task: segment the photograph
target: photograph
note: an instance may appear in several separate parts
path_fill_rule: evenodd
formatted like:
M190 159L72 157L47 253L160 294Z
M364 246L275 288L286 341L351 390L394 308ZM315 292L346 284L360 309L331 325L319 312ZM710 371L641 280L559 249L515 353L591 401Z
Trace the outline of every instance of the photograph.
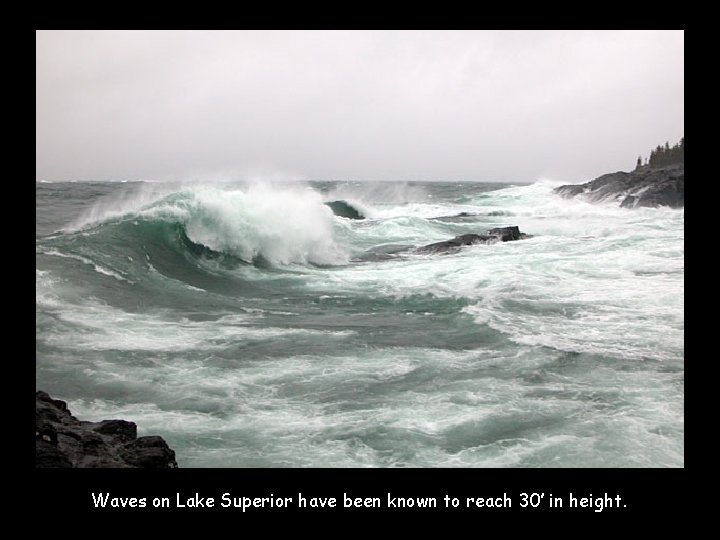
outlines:
M684 469L684 30L272 30L36 30L35 468L322 469L669 469Z

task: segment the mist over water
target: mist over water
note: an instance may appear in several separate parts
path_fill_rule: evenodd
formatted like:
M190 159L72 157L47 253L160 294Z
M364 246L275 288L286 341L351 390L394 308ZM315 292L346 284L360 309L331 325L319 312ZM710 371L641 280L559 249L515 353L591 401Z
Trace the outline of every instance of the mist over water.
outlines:
M73 414L83 419L123 418L137 422L140 434L161 434L176 452L180 467L441 467L680 467L684 465L684 209L626 209L562 199L552 193L553 181L530 184L309 182L268 184L36 183L36 387L68 401ZM534 237L515 242L469 246L451 255L416 254L413 247L512 224ZM338 217L325 202L343 201L366 219Z

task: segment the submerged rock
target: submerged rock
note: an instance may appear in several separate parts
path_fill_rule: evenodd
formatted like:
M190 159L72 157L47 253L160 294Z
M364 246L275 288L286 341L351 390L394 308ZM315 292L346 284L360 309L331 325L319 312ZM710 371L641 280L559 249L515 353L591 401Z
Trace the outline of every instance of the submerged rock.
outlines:
M361 254L353 260L363 262L376 262L394 259L406 252L412 250L415 246L408 244L382 244L384 245L375 246L370 248L365 252Z
M590 202L611 201L617 201L623 208L667 206L673 208L684 207L684 164L676 164L661 168L640 167L631 172L618 172L603 175L587 183L578 185L566 185L555 188L554 192L566 198L579 197Z
M482 235L478 234L467 234L458 236L452 239L431 244L417 248L415 252L422 253L451 253L457 251L463 246L478 244L482 243L487 244L518 240L531 237L519 231L519 226L508 226L510 227L495 228L488 230L486 234Z
M46 392L36 391L36 467L41 468L177 468L175 453L160 436L137 437L137 427L135 423L123 420L105 420L98 422L80 421L71 415L66 402L51 398Z
M481 214L466 212L465 211L458 214L428 218L433 221L450 222L448 223L459 222L463 222L474 221L476 217Z

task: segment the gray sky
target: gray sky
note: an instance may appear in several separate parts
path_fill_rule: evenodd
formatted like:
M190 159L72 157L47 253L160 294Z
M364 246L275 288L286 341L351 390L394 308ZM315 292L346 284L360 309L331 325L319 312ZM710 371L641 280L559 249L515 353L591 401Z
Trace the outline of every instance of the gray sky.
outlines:
M206 179L285 178L322 179L532 181L542 177L571 182L586 181L606 172L633 169L637 156L668 140L672 144L684 135L684 31L243 31L157 32L141 31L41 31L36 33L36 180Z

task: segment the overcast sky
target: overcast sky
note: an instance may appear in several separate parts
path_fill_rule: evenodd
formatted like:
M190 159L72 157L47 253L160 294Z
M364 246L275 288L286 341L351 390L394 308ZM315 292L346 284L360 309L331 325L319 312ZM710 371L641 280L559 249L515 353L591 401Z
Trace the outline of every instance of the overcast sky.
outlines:
M633 169L637 156L666 141L675 142L684 134L684 33L680 31L240 31L160 32L144 31L41 31L36 33L36 180L80 180L296 178L321 179L533 181L539 178L583 182L606 172Z

